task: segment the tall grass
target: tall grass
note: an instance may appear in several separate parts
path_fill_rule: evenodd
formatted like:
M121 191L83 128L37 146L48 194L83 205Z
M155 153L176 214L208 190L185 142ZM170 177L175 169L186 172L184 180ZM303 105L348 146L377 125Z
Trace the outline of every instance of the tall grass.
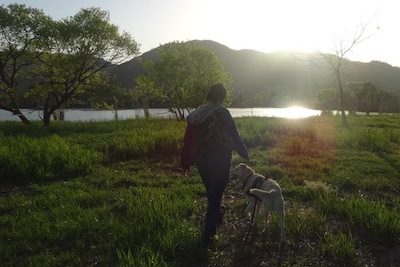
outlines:
M371 201L364 198L352 197L347 201L345 206L348 218L355 228L362 232L367 237L380 242L385 245L392 245L400 241L400 214L395 210L391 210L386 207L386 205L378 201Z
M377 241L385 245L391 245L399 242L400 232L400 214L395 210L388 209L384 203L377 201L373 201L363 198L364 197L353 196L347 199L343 199L336 193L334 194L320 194L317 201L316 206L318 209L328 216L332 216L339 220L349 220L350 224L352 225L353 231L362 233L361 234L365 237L374 241Z
M89 131L82 130L82 132L67 136L69 138L74 137L82 145L94 148L101 152L111 161L136 159L144 157L155 157L158 155L172 155L176 156L179 153L182 142L183 133L186 125L185 122L179 122L174 120L158 119L137 119L133 120L121 121L114 122L90 123ZM79 125L83 130L87 127L84 123Z
M400 133L398 130L388 129L354 129L350 131L341 131L338 135L338 142L339 146L343 148L350 149L365 150L373 152L386 152L392 149L392 144L400 142Z
M153 155L151 156L162 155L171 155L175 156L179 153L182 142L182 129L180 128L168 127L160 125L160 127L156 129L152 128L138 128L115 134L119 137L111 140L109 146L113 148L109 156L114 160L122 159L125 160L133 159Z
M53 266L57 265L74 266L86 266L98 264L105 266L116 266L118 262L122 266L168 266L172 265L185 266L192 260L205 257L198 249L199 229L197 224L193 224L197 215L204 207L196 202L197 187L198 179L194 185L186 185L182 179L173 182L174 186L159 184L157 179L147 181L136 178L133 172L118 173L101 167L84 179L80 178L65 182L57 182L43 186L33 186L28 194L22 194L0 199L0 256L3 266L21 266L32 265ZM147 186L136 187L133 181L147 183Z
M12 137L0 136L0 179L9 181L18 182L49 181L57 179L63 179L86 174L101 160L102 156L98 153L94 151L82 148L78 145L67 142L58 136L54 135L43 138L34 138L23 136Z
M320 236L321 236L324 231L326 222L327 222L326 217L324 214L316 212L312 210L308 210L301 208L296 203L291 211L286 217L286 227L293 243L297 244L307 239L315 239Z
M329 233L323 235L322 248L323 253L333 258L334 262L340 265L354 265L355 258L357 253L355 245L356 242L351 233L345 234L347 233L343 233L333 234Z

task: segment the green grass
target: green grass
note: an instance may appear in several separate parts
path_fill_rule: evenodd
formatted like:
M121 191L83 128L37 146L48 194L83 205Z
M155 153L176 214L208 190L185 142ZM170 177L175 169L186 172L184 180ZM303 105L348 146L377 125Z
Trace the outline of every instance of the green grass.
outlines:
M189 223L189 220L200 207L195 207L196 185L186 185L182 178L160 187L155 176L150 182L147 178L134 177L128 172L121 173L101 168L85 178L79 178L72 181L57 182L46 185L32 186L28 190L28 194L16 194L2 200L0 205L1 219L0 219L2 242L0 253L12 266L35 265L43 260L47 266L62 264L70 266L86 266L98 261L105 265L112 265L118 262L116 251L128 253L129 248L135 248L134 253L135 258L142 258L144 251L151 250L150 256L157 253L163 256L156 265L176 261L175 256L195 243L199 230ZM151 167L143 165L144 169Z
M347 234L341 233L335 234L329 233L324 235L322 239L323 244L322 245L322 250L325 255L329 257L332 257L333 261L340 265L350 265L354 264L356 256L357 251L355 245L355 241L351 234L352 233Z
M0 181L3 180L15 182L23 182L50 181L56 179L62 179L76 177L90 172L94 165L98 164L102 158L101 154L95 151L83 148L81 146L68 142L56 135L47 136L42 138L34 138L22 135L14 137L4 136L0 138L1 145L0 150Z
M249 219L245 215L246 200L238 184L229 184L224 199L227 210L215 247L207 250L200 245L200 237L206 204L204 188L195 167L188 178L179 173L179 156L185 123L163 119L142 119L112 122L71 123L67 122L55 122L49 128L34 123L28 127L17 122L0 122L0 261L3 266L275 266L395 266L400 264L397 254L400 244L399 190L400 186L400 116L348 116L350 129L343 128L339 117L323 116L308 119L292 120L273 118L236 118L236 122L250 153L251 165L256 171L279 181L283 189L286 205L286 225L288 244L283 248L279 243L279 228L277 216L273 214L269 221L267 233L262 234L261 230L266 225L262 215L250 241L244 248L242 240L248 228ZM235 153L231 164L237 165L241 160Z

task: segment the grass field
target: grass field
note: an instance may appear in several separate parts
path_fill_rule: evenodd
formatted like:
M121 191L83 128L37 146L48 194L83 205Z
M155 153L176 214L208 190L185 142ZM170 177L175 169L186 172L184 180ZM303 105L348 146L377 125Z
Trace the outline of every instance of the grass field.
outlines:
M263 232L264 220L253 231L249 242L243 243L250 220L244 213L246 199L238 184L230 183L223 198L227 210L214 247L206 249L199 243L206 204L204 188L195 167L188 178L179 173L179 157L185 123L163 119L141 119L112 122L96 122L80 123L56 122L45 128L39 123L27 126L17 122L0 122L0 266L256 266L400 266L400 116L348 116L349 129L343 128L339 117L325 116L295 120L275 118L236 118L237 125L245 143L249 149L252 167L258 172L276 180L281 184L286 203L286 224L288 243L284 246L279 243L279 229L277 217L272 215L267 233ZM235 152L232 159L233 166L242 161Z

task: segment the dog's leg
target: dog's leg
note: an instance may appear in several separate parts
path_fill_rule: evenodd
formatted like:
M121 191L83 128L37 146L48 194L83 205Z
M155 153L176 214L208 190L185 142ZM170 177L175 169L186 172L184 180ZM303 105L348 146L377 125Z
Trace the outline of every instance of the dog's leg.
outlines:
M256 207L254 211L255 212L253 222L253 226L257 225L258 220L261 207L262 203L262 202L258 200L259 201L255 201Z
M270 200L266 199L264 199L264 210L265 222L264 233L267 234L268 232L269 219L270 215L271 205Z
M279 204L276 205L276 211L279 218L279 223L281 235L281 243L286 242L286 238L285 223L285 219L284 202L282 198L282 201L278 201Z

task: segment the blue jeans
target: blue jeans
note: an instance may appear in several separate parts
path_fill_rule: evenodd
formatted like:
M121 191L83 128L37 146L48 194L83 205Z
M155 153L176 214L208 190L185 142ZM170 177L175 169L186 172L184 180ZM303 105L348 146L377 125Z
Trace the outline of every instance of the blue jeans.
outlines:
M206 189L207 198L208 202L203 236L206 239L212 238L216 234L217 224L221 217L221 204L223 193L229 181L230 171L230 165L231 155L214 153L210 153L196 163L199 172Z

